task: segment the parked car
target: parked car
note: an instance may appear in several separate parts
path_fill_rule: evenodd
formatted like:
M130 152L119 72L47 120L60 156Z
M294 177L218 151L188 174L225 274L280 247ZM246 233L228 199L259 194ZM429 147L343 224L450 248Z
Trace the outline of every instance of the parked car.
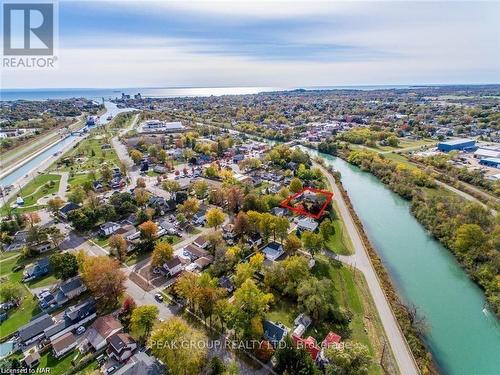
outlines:
M86 330L87 329L83 326L81 326L77 328L76 333L78 335L79 335L83 334Z
M162 302L164 301L164 297L159 293L156 293L154 296L154 297L158 302Z
M110 374L116 370L117 370L117 366L112 366L108 368L105 372L105 374Z

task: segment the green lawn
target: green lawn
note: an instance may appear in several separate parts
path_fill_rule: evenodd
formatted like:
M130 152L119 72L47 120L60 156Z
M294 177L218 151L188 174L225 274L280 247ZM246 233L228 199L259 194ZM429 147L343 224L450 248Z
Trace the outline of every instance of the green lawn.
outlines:
M30 289L45 287L57 283L59 280L53 275L47 275L47 276L28 282L27 284Z
M290 328L293 328L295 318L301 313L297 309L295 304L288 300L278 294L274 293L274 301L269 312L266 314L266 318L274 322L279 322Z
M25 285L21 283L24 269L13 271L18 266L27 264L33 262L34 260L25 261L17 257L16 258L4 260L0 264L0 276L2 280L8 280L15 283L18 283L24 287L24 297L19 307L15 309L10 310L8 314L8 319L0 324L1 337L6 336L18 330L23 325L29 322L33 317L41 312L39 308L36 300L27 289Z
M100 147L111 142L105 137L98 138L94 135L80 142L78 146L67 152L60 158L61 162L66 159L70 158L70 163L66 166L65 164L55 165L52 168L57 170L74 172L75 174L79 174L85 172L93 171L97 172L106 162L109 167L114 167L119 165L119 159L114 149L112 148L103 149Z
M8 319L0 324L1 337L4 337L18 330L22 326L29 322L33 317L41 312L38 306L37 301L30 293L26 290L25 296L21 304L17 309L13 309L9 311L8 315Z
M418 167L412 163L404 156L403 155L392 152L393 153L389 153L383 154L384 157L393 161L403 164L409 168L410 169L418 169Z
M68 186L69 184L72 188L75 185L80 185L89 180L89 175L86 173L78 173L80 174L75 174L68 179Z
M61 176L52 174L44 174L36 177L21 189L20 194L24 201L24 207L15 210L20 212L33 211L38 200L43 197L58 192ZM7 214L10 206L16 201L16 197L12 197L1 209L1 214ZM47 185L53 181L54 186L49 186Z
M52 353L52 350L49 350L48 352L41 356L40 361L40 365L37 367L41 369L43 368L50 369L50 374L54 375L67 373L73 366L71 362L77 352L73 351L67 354L61 358L55 358Z
M339 220L334 220L333 224L335 228L335 234L328 239L330 240L326 243L326 247L331 251L337 254L344 255L348 255L353 254L353 246L349 236L348 235L344 226L344 223Z
M92 241L99 246L103 248L107 248L109 243L109 237L105 237L97 236L93 238L92 237Z
M92 361L80 370L79 371L78 373L81 375L93 374L99 369L99 365L96 360L94 360Z
M8 252L0 252L0 261L10 258L14 257L15 256L19 256L20 254L20 252L18 251L12 251Z
M351 330L351 339L358 342L362 343L368 347L371 355L374 356L374 343L370 341L370 337L380 339L383 335L383 329L379 317L367 288L363 275L359 272L349 268L324 256L317 256L315 266L312 272L319 278L328 278L332 280L335 288L334 292L335 298L339 305L347 308L353 313L353 317L349 326ZM305 333L315 336L319 334L320 337L326 333L314 328ZM370 369L370 374L380 374L381 370L379 366L374 364Z
M147 258L151 255L151 253L145 252L139 252L135 251L132 255L128 256L125 262L126 265L131 266Z

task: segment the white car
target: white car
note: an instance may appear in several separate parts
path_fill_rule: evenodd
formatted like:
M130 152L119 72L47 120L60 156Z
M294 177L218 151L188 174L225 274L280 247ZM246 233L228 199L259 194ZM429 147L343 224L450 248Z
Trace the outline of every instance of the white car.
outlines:
M87 329L83 326L81 326L77 328L76 333L78 335L79 335L83 334L86 330Z

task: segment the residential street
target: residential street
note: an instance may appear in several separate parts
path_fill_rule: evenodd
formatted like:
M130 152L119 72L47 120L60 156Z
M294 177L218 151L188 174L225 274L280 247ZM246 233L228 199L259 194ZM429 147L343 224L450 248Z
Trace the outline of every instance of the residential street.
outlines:
M365 248L360 235L337 185L332 175L324 167L319 164L314 162L314 166L320 168L327 177L329 183L332 187L335 199L339 209L339 215L342 217L348 232L352 240L355 253L350 256L338 256L339 260L360 270L364 275L383 325L390 345L393 352L401 374L408 375L418 375L419 371L405 338L393 313Z

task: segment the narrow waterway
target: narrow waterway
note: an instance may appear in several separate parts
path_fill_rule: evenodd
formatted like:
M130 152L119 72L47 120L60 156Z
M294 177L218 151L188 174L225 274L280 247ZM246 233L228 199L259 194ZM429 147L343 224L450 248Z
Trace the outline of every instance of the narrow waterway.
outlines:
M0 179L0 186L5 187L15 184L22 177L31 173L43 162L57 153L64 152L68 145L72 143L77 136L75 135L68 135L26 163ZM133 108L118 108L117 105L111 102L104 102L106 112L102 115L100 117L98 121L98 125L101 126L106 124L119 113L120 113L136 110Z
M444 374L477 375L500 375L500 326L492 313L484 308L485 300L484 295L461 268L451 253L429 234L412 215L409 208L409 203L391 191L375 177L346 162L341 159L307 149L310 154L319 156L341 173L343 184L371 240L385 264L401 296L408 302L418 307L418 311L425 316L428 327L427 342L436 362Z

